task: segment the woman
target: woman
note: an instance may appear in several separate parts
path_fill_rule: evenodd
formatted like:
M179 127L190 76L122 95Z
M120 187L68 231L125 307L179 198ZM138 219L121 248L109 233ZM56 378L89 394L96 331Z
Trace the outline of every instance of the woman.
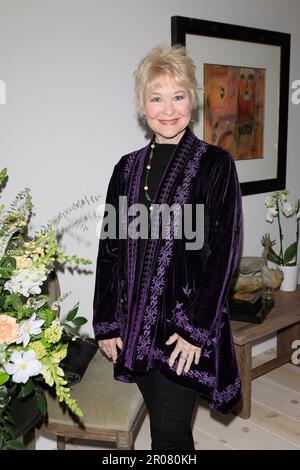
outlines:
M98 252L94 305L94 331L100 347L114 361L114 377L124 382L136 382L143 395L150 417L152 449L194 449L191 427L192 414L198 392L208 397L210 406L223 414L228 414L240 399L241 387L231 334L227 300L231 279L239 257L241 218L241 195L234 161L227 151L199 140L188 128L192 112L198 105L194 64L180 45L169 48L156 47L140 62L134 75L138 115L144 119L154 136L146 147L122 157L115 167L109 183L106 202L116 209L117 220L123 220L117 230L128 228L128 236L104 237L102 232ZM159 204L184 208L204 205L204 222L201 234L204 242L196 249L187 248L187 236L177 237L178 220L175 210L170 216L167 236L154 236L149 232L154 212ZM138 224L132 219L133 213L128 209L124 223L124 212L119 203L119 196L125 196L129 208L138 203L147 207L147 216L142 222L151 222L141 238L132 235Z

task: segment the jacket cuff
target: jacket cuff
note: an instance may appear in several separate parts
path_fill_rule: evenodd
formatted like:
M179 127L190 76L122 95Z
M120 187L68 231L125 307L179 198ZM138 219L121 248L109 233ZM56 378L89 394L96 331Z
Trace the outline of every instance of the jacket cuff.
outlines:
M208 330L204 328L192 326L189 321L188 316L181 310L177 310L169 322L169 326L171 330L175 332L184 339L195 346L201 348L210 346L212 343L216 343L216 332L213 330Z
M96 340L101 340L115 338L120 336L120 328L118 323L116 322L111 323L109 322L101 322L93 325L94 331L94 335Z

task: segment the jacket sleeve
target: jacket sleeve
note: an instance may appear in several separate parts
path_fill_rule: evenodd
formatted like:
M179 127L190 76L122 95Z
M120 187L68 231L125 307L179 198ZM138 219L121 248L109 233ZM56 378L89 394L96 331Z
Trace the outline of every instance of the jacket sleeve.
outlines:
M97 340L113 338L120 335L119 325L115 317L116 313L118 298L118 258L119 246L117 233L113 236L104 238L104 225L108 226L104 222L105 218L102 223L96 267L95 287L93 305L93 325L95 337ZM118 205L119 185L118 168L116 164L110 179L107 191L105 205L105 212L104 217L107 213L107 204L114 205L116 212L116 216L115 225L117 230L118 212ZM109 218L109 224L111 219Z
M171 322L172 329L189 342L199 347L216 341L216 330L219 317L227 301L227 297L233 275L239 259L242 219L242 198L234 160L230 154L226 153L221 156L220 162L212 175L206 200L207 209L209 216L209 228L204 230L208 235L208 242L209 250L201 277L190 300L186 305L178 304L174 311ZM195 255L199 258L199 267L202 261L199 252L195 251Z

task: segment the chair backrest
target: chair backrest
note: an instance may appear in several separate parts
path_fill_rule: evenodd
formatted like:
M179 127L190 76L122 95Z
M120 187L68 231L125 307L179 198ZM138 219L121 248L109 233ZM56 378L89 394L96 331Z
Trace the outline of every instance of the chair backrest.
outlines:
M49 274L48 283L49 288L48 286L49 299L50 305L58 299L61 295L60 285L58 279L56 272L57 271L53 271Z

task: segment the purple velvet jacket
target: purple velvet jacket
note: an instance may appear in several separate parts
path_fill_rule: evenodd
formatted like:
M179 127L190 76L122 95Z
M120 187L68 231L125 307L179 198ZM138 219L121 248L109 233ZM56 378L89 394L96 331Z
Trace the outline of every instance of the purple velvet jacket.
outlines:
M204 244L199 250L185 250L185 238L147 238L141 276L137 276L138 239L100 239L95 283L93 327L97 340L121 336L124 345L114 365L114 378L125 382L134 382L134 372L145 372L156 367L170 379L184 386L194 389L209 399L209 406L223 414L228 414L241 398L241 386L230 326L227 297L232 277L239 258L242 219L241 194L234 161L227 151L201 141L187 128L167 166L156 195L155 203L204 204ZM115 166L108 186L106 202L118 207L118 195L128 196L128 206L139 201L142 171L150 152L150 142L146 147L122 157ZM175 332L192 344L202 348L199 365L193 364L188 372L178 376L176 372L177 360L171 369L167 363L175 344L166 347L165 341ZM128 216L127 223L132 219Z

